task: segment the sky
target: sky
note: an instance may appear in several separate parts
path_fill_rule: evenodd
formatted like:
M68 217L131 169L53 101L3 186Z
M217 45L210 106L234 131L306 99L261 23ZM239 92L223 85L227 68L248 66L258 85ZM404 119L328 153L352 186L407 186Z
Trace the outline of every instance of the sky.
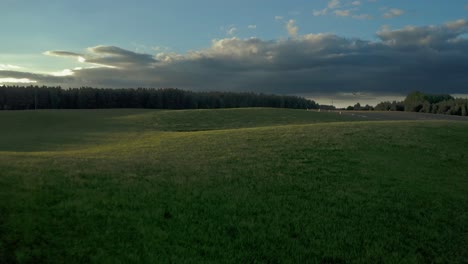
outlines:
M344 105L358 101L371 104L383 100L399 100L414 89L430 93L446 93L464 96L468 93L468 0L308 0L275 1L271 0L204 0L192 1L170 0L151 1L89 0L74 1L64 0L0 0L0 31L3 37L0 43L0 84L43 85L59 85L64 88L85 86L118 88L135 87L148 87L155 88L170 87L193 90L247 91L299 95L324 103L334 102Z

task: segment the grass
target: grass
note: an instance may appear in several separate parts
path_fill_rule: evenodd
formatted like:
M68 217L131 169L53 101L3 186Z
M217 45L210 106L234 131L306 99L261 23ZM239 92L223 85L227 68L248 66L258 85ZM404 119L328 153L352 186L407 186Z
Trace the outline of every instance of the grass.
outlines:
M99 144L110 135L147 131L153 132L158 131L188 131L228 129L254 127L299 124L307 124L321 122L350 121L359 119L347 116L339 116L333 113L321 113L287 109L245 108L243 109L194 110L178 110L162 111L134 109L66 110L17 111L17 112L0 111L0 120L4 125L0 130L0 146L0 151L39 151L62 150L69 147L74 148L80 145Z
M468 136L468 124L460 122L426 121L349 122L354 120L331 113L320 113L295 110L263 109L233 109L229 110L158 111L142 110L97 110L18 112L0 112L0 122L7 125L0 132L0 259L7 263L67 263L90 262L99 263L238 262L385 263L462 263L467 260L468 236Z

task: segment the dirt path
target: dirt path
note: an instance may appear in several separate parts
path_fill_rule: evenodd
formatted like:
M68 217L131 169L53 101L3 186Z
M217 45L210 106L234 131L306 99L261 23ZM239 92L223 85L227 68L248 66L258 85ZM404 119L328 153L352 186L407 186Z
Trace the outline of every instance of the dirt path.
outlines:
M464 121L468 121L468 117L464 116L443 115L439 114L418 113L414 112L406 112L384 111L333 111L338 114L341 112L342 115L349 115L362 118L364 120L441 120Z

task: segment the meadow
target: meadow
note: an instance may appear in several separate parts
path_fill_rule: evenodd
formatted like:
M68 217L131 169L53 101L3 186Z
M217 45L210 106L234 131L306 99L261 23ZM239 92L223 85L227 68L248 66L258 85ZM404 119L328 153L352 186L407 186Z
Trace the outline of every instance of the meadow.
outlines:
M0 263L465 263L468 259L468 122L431 120L427 121L366 121L361 118L333 113L282 109L248 108L215 110L133 110L129 109L85 110L0 111Z

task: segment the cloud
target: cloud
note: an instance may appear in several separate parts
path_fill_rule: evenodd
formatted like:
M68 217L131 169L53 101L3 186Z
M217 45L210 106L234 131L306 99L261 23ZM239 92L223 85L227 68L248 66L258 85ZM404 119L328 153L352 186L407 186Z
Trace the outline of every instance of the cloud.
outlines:
M385 18L392 18L400 16L404 14L405 12L404 10L393 8L389 9L383 14L384 19Z
M407 27L399 29L382 28L377 34L378 40L371 41L355 38L346 38L331 34L311 34L299 35L297 30L293 30L293 38L273 40L264 40L257 38L242 39L234 37L214 40L208 48L185 53L163 52L156 54L140 54L117 47L103 45L90 48L81 54L86 59L82 69L67 70L58 74L40 74L10 70L0 70L0 78L11 80L27 80L47 85L60 85L64 87L92 86L97 87L174 87L193 90L218 90L266 92L271 93L308 95L321 94L346 94L358 92L372 94L405 94L415 89L425 92L465 93L468 81L468 40L462 36L468 33L468 22L462 19L439 25L416 27ZM292 28L297 27L294 20L288 22ZM100 64L89 67L85 67L91 62ZM113 66L113 68L98 65Z
M283 20L283 17L281 16L275 16L275 20Z
M158 46L154 46L149 49L152 51L161 52L165 51L166 52L170 51L172 49L169 47Z
M461 19L460 20L449 22L439 26L424 26L422 27L408 26L402 29L394 30L384 27L381 31L377 32L377 36L387 45L401 49L414 49L429 48L434 51L444 51L449 52L451 48L455 49L459 45L466 48L467 40L462 38L461 35L468 33L468 21Z
M72 52L64 51L47 51L43 53L46 55L53 56L74 57L81 57L84 55Z
M36 83L37 81L32 80L25 78L0 78L0 84L27 84Z
M351 15L351 10L336 10L335 9L334 14L338 16L346 17Z
M61 76L61 77L45 74L41 74L26 72L15 71L11 70L12 71L0 71L0 78L3 83L34 83L51 84L58 85L67 83L71 83L76 80L68 76L66 77Z
M352 18L362 20L369 20L373 18L371 15L367 14L361 14L357 15L353 15Z
M86 62L101 65L118 68L139 67L145 67L157 62L157 60L152 56L147 54L143 54L130 51L118 47L112 46L107 46L102 45L94 47L87 49L91 54L84 57Z
M313 16L323 16L329 14L333 14L337 16L344 17L352 17L358 19L366 19L369 17L359 16L352 16L352 13L358 10L359 10L359 6L361 5L361 1L356 1L343 3L339 0L330 0L326 8L319 10L314 9L312 13ZM342 9L338 10L338 8L343 8L346 7L352 7L348 9Z
M5 70L18 70L22 68L22 67L14 65L8 64L0 64L0 71Z
M43 53L44 55L62 57L70 57L75 58L80 62L84 62L85 60L84 55L77 53L65 51L47 51Z
M298 33L298 29L299 29L297 25L296 24L295 25L296 21L292 19L286 23L286 28L288 32L288 34L292 37L296 37Z
M453 30L457 30L457 32L459 32L467 30L467 21L463 19L460 19L458 20L445 23L445 26Z
M248 29L255 29L258 27L255 25L248 25Z
M96 65L114 68L133 66L137 67L150 65L151 64L157 62L151 55L133 52L118 47L112 46L107 46L102 45L94 47L88 48L88 53L83 54L71 52L63 51L47 51L43 54L52 56L67 57L77 58L78 61L84 63L84 62Z
M74 72L73 71L69 69L67 69L60 71L51 73L51 75L56 76L70 76L74 74ZM75 68L78 70L83 69L81 68Z
M468 10L468 4L466 6L465 4L465 8L464 6L465 10Z
M233 35L237 32L237 28L236 27L232 27L227 30L227 34L232 36Z
M341 5L340 0L330 0L328 3L328 8L332 9L339 8Z
M322 16L327 15L328 11L328 8L325 8L321 10L313 10L312 14L314 15L312 16Z

